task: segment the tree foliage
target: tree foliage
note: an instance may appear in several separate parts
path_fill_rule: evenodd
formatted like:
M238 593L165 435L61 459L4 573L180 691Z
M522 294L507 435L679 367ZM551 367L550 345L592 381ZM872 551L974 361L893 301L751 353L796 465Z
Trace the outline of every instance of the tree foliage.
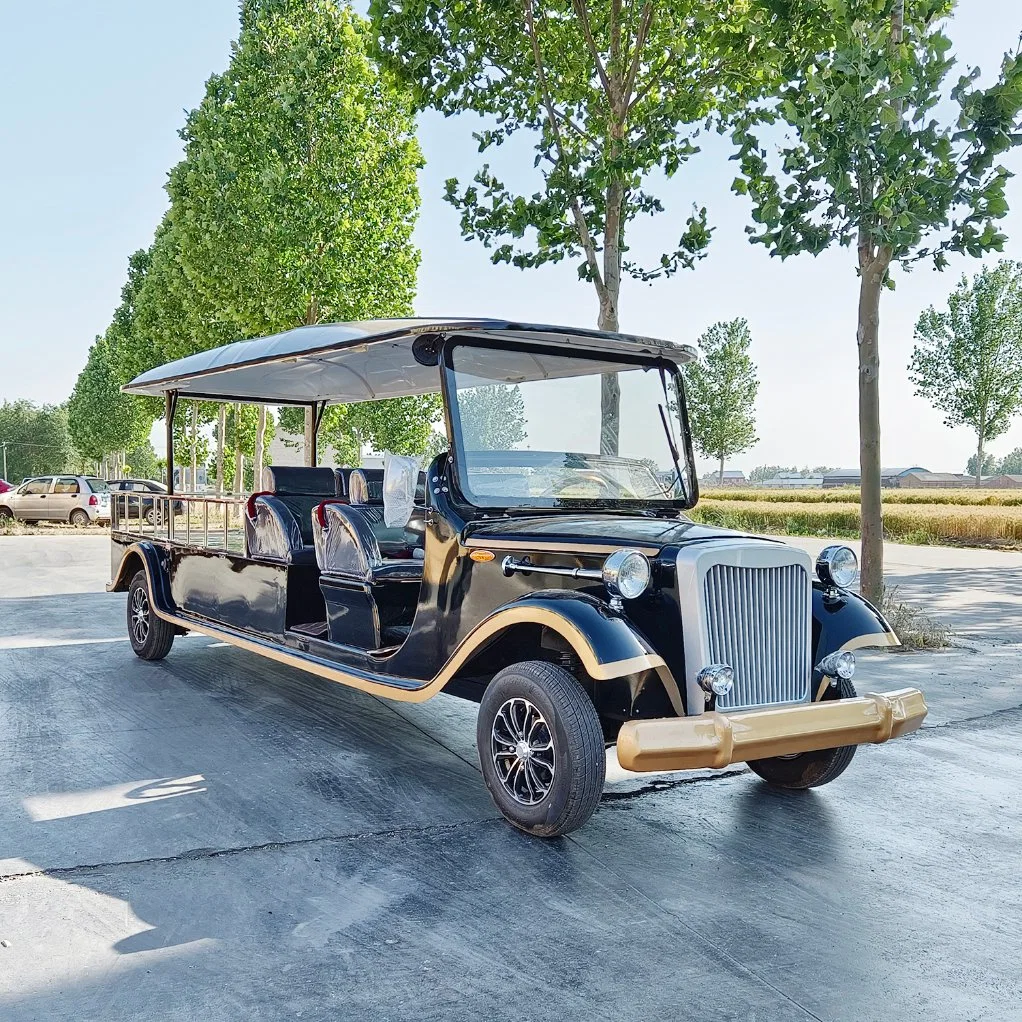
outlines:
M984 453L981 462L977 452L969 457L966 468L966 474L973 476L980 480L982 476L988 476L1004 470L999 468L998 462L995 456L989 453Z
M703 355L699 361L688 364L685 368L687 405L694 444L703 456L715 458L719 467L719 482L723 481L725 459L743 452L756 443L754 405L759 386L755 366L749 354L751 336L745 319L714 323L698 340Z
M1004 259L991 269L985 267L969 282L964 276L949 298L946 312L929 307L920 316L915 329L916 343L908 370L917 393L943 412L947 427L969 426L976 434L977 448L972 471L978 486L986 465L984 453L987 442L1003 435L1022 406L1022 268Z
M65 406L47 405L40 406L25 400L0 403L0 450L5 450L7 481L15 484L29 476L67 472L74 459L74 453L69 433L67 413ZM0 474L4 471L4 460L0 455Z
M461 422L462 440L467 450L514 450L527 439L524 403L520 388L516 385L495 384L460 390L458 396L458 408Z
M461 214L462 233L492 250L491 260L525 269L568 259L575 262L580 279L592 282L599 300L601 328L618 329L621 275L649 282L690 266L704 253L710 235L705 208L696 208L684 222L675 247L644 262L630 251L625 240L628 225L638 217L662 214L665 209L649 181L656 173L672 177L696 151L698 127L718 108L731 109L763 83L777 17L776 4L726 0L712 5L696 0L589 3L585 0L449 3L438 0L371 0L370 8L383 58L413 90L418 104L449 114L470 111L483 116L485 126L475 135L481 154L496 150L516 135L527 135L535 151L536 189L518 193L484 163L469 185L454 178L447 182L446 197Z
M1008 212L1004 186L1010 174L996 160L1019 141L1019 112L1022 107L1022 62L1017 53L1005 55L997 81L985 89L977 85L978 70L967 71L947 86L955 61L941 23L952 7L950 0L825 0L800 6L811 27L787 40L789 79L779 91L736 116L734 131L741 171L733 189L752 198L754 226L748 229L752 239L782 258L802 252L817 254L833 244L856 247L860 290L858 321L860 448L864 594L877 601L881 593L883 553L879 432L879 303L882 286L894 286L889 269L928 257L941 269L949 251L978 255L1002 248L1005 239L996 224ZM777 137L780 123L789 127L775 154L768 153L764 139ZM944 109L957 110L950 120L941 119Z
M1022 447L1017 447L1003 457L995 469L1000 474L1022 475ZM971 468L966 470L972 474Z

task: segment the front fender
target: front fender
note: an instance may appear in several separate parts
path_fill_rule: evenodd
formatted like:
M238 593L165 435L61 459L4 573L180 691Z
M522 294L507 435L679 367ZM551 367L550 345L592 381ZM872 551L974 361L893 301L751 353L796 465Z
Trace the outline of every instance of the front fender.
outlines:
M510 629L523 624L538 624L560 634L578 656L587 673L595 680L603 681L652 670L661 675L668 671L664 661L641 634L603 602L584 594L560 590L532 593L502 606L483 619L462 642L452 657L445 672L452 674L483 647Z
M831 595L820 585L814 583L813 594L813 664L830 653L842 650L854 650L867 647L887 647L900 645L900 640L879 610L859 595L841 590Z

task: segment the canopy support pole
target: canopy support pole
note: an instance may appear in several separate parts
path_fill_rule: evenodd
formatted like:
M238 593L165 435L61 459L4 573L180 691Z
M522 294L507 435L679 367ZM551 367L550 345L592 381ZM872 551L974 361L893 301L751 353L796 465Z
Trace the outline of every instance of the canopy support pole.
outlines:
M311 465L315 467L318 463L318 437L319 431L327 405L326 400L319 402L313 402L311 405L313 416L312 449L311 452Z
M167 491L169 495L173 495L175 491L174 482L174 450L173 423L178 401L178 391L166 391L165 401L166 451L167 481Z

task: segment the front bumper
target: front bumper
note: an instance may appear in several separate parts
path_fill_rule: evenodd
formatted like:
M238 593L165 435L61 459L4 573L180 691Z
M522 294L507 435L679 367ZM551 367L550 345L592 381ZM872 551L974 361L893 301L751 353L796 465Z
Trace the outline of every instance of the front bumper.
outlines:
M922 692L907 688L884 694L872 694L857 698L732 713L708 712L697 716L625 722L618 735L617 754L621 767L636 772L725 767L734 763L866 743L881 743L917 730L928 712Z

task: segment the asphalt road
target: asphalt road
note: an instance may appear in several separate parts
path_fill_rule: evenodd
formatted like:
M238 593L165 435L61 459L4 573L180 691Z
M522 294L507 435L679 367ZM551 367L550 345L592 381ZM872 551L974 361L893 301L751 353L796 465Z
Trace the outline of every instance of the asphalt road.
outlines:
M504 1019L894 1020L1022 1020L1022 892L1018 879L1022 833L1022 691L1010 622L1022 622L1021 558L969 566L950 551L947 567L906 564L905 586L926 597L929 578L974 645L940 654L864 657L860 688L920 683L935 709L924 732L882 747L864 747L838 783L806 794L775 793L744 771L693 781L681 776L616 780L590 824L568 839L546 843L520 835L499 820L478 774L473 747L473 707L443 696L421 706L394 705L320 681L199 637L182 638L162 664L141 663L123 638L124 596L106 594L108 543L100 536L0 538L0 1020L21 1020ZM1003 626L988 637L974 603L996 606Z

